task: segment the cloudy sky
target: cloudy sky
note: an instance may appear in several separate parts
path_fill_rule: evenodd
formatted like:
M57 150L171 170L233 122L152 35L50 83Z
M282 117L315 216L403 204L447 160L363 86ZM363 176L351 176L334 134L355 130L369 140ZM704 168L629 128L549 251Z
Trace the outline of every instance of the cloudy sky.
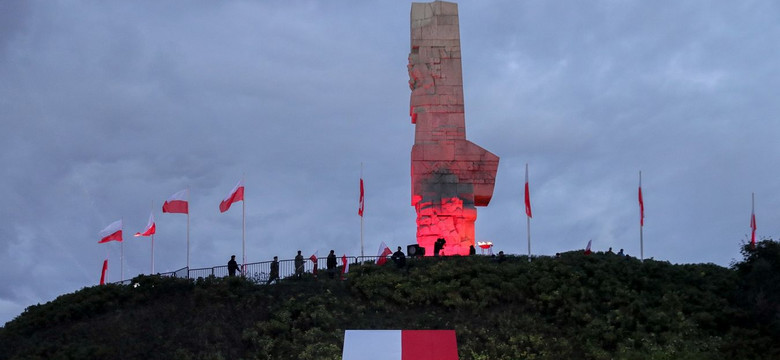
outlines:
M124 277L150 271L150 239L127 236L143 229L152 208L156 218L155 271L177 270L186 264L186 215L160 213L161 202L179 189L191 188L191 267L224 265L231 254L241 254L241 206L221 214L217 205L242 176L246 176L247 261L291 258L296 250L360 254L358 186L362 162L366 186L365 253L374 254L381 240L393 247L414 242L415 214L410 204L410 154L414 130L408 115L409 2L397 1L171 1L95 2L10 0L0 2L0 191L4 202L0 209L0 325L14 318L27 307L98 283L102 261L108 257L112 282L120 278L120 243L97 244L99 230L121 217L125 222ZM750 231L751 193L755 192L758 236L777 238L780 228L779 166L780 104L780 8L775 1L542 1L490 0L459 4L468 138L501 158L491 206L478 209L477 239L493 241L499 251L526 254L526 221L523 208L524 165L529 163L534 217L531 222L532 252L542 256L584 247L591 238L595 249L623 248L631 255L639 256L638 173L642 170L646 215L644 231L644 256L676 263L714 263L727 267Z

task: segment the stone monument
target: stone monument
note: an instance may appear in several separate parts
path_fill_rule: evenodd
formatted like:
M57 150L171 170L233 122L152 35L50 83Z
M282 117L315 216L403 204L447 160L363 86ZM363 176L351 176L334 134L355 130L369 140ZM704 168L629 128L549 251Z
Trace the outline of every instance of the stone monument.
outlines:
M432 255L435 241L440 238L446 239L441 255L468 255L470 246L475 244L475 221L477 217L476 206L487 206L492 198L499 158L495 155L466 139L458 12L457 3L438 1L430 3L413 3L411 11L411 50L408 60L409 83L411 90L410 109L411 121L415 126L415 140L411 154L412 205L417 213L417 243L426 249L426 255Z

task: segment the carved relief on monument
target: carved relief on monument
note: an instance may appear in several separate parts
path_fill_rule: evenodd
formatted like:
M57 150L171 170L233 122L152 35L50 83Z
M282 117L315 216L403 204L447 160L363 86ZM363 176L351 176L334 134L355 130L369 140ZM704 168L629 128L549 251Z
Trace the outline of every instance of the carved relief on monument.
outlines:
M433 244L440 238L446 239L446 244L441 253L445 255L468 254L469 247L475 243L476 206L487 206L492 196L499 157L471 142L466 140L458 16L457 4L438 1L431 3L413 3L411 13L411 49L408 59L409 85L412 92L410 100L410 116L415 128L415 141L411 153L412 202L417 214L417 240L419 245L426 248L426 255L433 255Z

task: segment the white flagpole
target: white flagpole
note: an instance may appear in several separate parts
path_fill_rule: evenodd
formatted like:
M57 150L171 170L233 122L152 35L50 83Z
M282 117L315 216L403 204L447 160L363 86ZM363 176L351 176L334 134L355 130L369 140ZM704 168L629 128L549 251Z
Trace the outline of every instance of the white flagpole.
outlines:
M363 220L364 214L360 216L360 230L361 252L361 257L365 256L364 255L364 218ZM361 161L360 176L361 182L363 179L363 164ZM362 200L364 206L365 200L365 194L363 194L363 198Z
M242 179L244 190L244 194L242 202L242 255L243 259L242 270L242 276L246 269L246 264L245 241L245 207L246 199L245 188L246 190L245 173Z
M643 203L639 205L642 206L642 209L640 209L640 218L641 216L640 225L640 259L642 262L644 258L643 255L643 215L644 217L643 211ZM642 180L641 171L639 171L639 190L641 193L641 186Z
M123 246L124 240L123 238L121 242L120 240L120 282L122 282L124 280L123 275L123 262L124 264L123 257ZM122 228L124 227L123 224L124 226L123 217L122 219Z
M529 263L531 260L531 241L530 222L530 218L526 210L527 220L527 227L528 257ZM525 181L527 185L529 181L528 168L528 164L526 164ZM530 202L530 198L525 200L526 201Z
M188 276L189 278L190 258L190 206L189 208L190 200L190 188L188 185L187 190L187 220L186 239L187 245L186 264Z
M154 275L154 234L151 234L151 271L150 275ZM151 206L151 210L153 214L154 208L153 201L152 199ZM156 226L156 222L152 222L155 224L155 228Z

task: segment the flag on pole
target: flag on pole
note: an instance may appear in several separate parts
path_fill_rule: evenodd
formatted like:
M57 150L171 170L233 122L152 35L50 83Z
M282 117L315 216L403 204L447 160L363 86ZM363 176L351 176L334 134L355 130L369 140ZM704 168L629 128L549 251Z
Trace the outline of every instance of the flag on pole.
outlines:
M362 177L361 176L360 183L360 191L359 204L358 215L362 217L363 217L364 209L364 185Z
M348 273L349 269L349 263L345 253L342 257L341 259L342 261L342 266L341 277L342 281L344 279L344 275Z
M100 285L104 285L105 283L105 277L108 266L108 259L105 259L103 263L100 281Z
M146 227L144 231L145 232L138 232L134 235L135 237L144 236L148 236L152 235L156 233L156 227L153 216L153 213L150 213L150 216Z
M111 241L117 241L122 242L122 221L121 219L112 223L98 233L101 239L98 243L103 243Z
M188 214L188 188L183 190L179 191L169 197L164 203L162 207L162 213L183 213Z
M377 255L379 257L375 260L377 265L382 265L386 263L388 254L389 255L393 253L392 252L388 246L383 242L380 245Z
M641 179L640 177L640 182L638 190L638 198L640 210L640 226L643 226L644 218L644 208L641 183Z
M528 166L526 163L525 189L525 209L526 213L529 218L532 218L532 214L530 200L529 180L528 173Z
M243 177L231 191L227 197L220 203L219 208L222 213L226 212L230 207L233 203L245 200L244 199L244 182Z
M591 254L591 250L592 238L587 244L586 248L584 252L585 255L587 255Z
M313 269L312 273L315 275L316 278L318 267L318 251L315 252L315 253L310 256L310 259L313 263Z
M754 211L752 211L751 216L751 220L750 224L751 230L751 245L754 249L755 247L755 233L757 228L756 223L755 215Z

